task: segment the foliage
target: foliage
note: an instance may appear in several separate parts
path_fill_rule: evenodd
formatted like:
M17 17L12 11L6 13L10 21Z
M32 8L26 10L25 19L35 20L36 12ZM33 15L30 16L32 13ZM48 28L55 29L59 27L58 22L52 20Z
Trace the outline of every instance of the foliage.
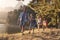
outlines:
M58 10L60 6L59 2L60 4L59 0L54 0L53 2L51 1L53 3L49 3L45 2L46 3L42 2L43 0L42 1L38 0L37 3L31 2L29 5L30 9L31 7L33 11L34 10L37 14L36 15L37 18L40 14L44 19L45 17L48 21L48 25L52 24L55 25L58 23L59 19L58 14L57 16L58 12L57 14L57 8ZM59 10L59 12L60 12L60 11Z
M8 12L8 19L7 17L8 24L16 24L17 22L18 16L20 12L20 10L16 10Z
M55 1L52 0L51 3L40 0L36 1L38 2L33 2L36 0L32 1L28 6L29 8L28 7L27 12L29 12L33 10L36 14L37 12L36 17L36 18L40 15L43 17L41 18L46 18L48 21L48 25L52 25L50 24L55 25L59 22L60 17L58 13L60 12L58 9L60 9L60 1L58 0L53 0ZM7 19L9 24L16 24L17 22L18 17L20 12L21 12L21 9L17 10L16 9L13 11L8 12L8 19ZM53 1L53 2L52 3L52 1ZM29 10L30 9L32 10Z

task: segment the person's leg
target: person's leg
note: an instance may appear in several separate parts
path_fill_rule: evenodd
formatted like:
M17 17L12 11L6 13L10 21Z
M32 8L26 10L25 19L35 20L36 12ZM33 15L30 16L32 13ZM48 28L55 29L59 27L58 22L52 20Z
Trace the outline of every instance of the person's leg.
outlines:
M23 34L24 30L24 26L22 26L22 33L24 36L24 32Z
M21 31L23 35L24 35L23 31L24 33L24 28L25 22L22 22L22 29L21 27L22 30Z
M46 24L45 28L45 32L48 28L48 27Z
M23 33L23 27L21 23L20 30L21 28L21 33Z
M40 27L38 23L38 30L39 32L39 27Z
M29 35L31 33L31 29L29 27Z
M29 29L29 35L31 32L31 24L30 22Z
M32 28L33 33L34 35L34 28Z
M31 33L31 28L34 33L33 24L34 26L33 21L31 21L30 24L29 29L29 33Z
M33 35L34 33L34 29L36 26L36 22L37 21L33 20L32 27Z
M22 22L21 20L19 27L20 25L20 29L22 33Z
M45 31L45 26L43 24L43 31Z

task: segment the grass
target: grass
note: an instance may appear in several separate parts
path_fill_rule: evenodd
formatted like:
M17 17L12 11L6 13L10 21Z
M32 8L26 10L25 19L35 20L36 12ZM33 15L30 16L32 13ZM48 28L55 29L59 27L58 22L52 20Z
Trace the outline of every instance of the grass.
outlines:
M28 34L29 30L27 30L24 32L25 35L22 35L22 33L19 32L18 33L8 34L8 33L0 34L0 39L4 39L4 40L22 40L23 39L23 40L31 40L32 39L32 40L37 40L37 39L40 40L40 39L43 39L44 40L44 39L47 39L47 40L51 38L51 40L53 40L53 39L58 40L60 38L60 35L55 35L56 33L58 33L58 30L60 34L60 29L55 29L55 28L51 31L51 29L47 29L44 31L44 33L42 33L43 32L43 30L41 29L39 30L39 33L38 33L38 29L35 29L35 31L34 31L34 35L32 34L32 30L31 30L31 34ZM54 35L54 37L52 37L52 32L54 33L53 35ZM53 38L56 37L56 38ZM52 37L52 38L51 37Z

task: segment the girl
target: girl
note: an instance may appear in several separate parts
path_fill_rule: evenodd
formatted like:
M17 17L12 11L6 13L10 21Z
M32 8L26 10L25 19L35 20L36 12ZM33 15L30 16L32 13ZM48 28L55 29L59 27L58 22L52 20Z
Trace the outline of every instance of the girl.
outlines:
M42 17L40 15L37 20L38 28L38 32L39 30L39 29L42 25Z
M36 24L36 21L32 14L30 14L29 21L29 25L30 23L29 28L29 35L31 32L31 27L34 34L34 28Z
M44 32L45 28L47 28L47 21L44 17L43 22L43 30Z

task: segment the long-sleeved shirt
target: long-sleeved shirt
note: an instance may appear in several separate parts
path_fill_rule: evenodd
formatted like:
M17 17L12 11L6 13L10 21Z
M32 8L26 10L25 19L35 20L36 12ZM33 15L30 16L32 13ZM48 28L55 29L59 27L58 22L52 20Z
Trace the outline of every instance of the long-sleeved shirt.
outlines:
M21 19L21 21L24 13L25 12L21 12L19 16L19 19Z
M25 21L25 23L28 19L28 14L26 13L24 13L22 17L22 21Z

